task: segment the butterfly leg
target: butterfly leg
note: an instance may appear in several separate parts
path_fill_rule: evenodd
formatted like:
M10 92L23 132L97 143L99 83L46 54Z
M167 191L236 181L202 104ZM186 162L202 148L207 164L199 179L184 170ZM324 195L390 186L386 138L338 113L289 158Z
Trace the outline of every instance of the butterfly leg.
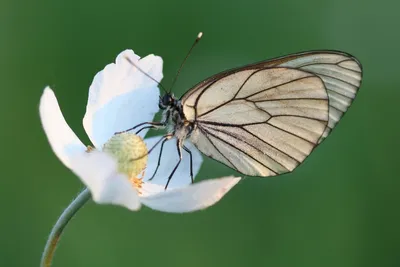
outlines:
M185 146L183 146L183 149L189 154L190 158L190 172L191 180L192 184L194 182L193 173L193 165L192 152Z
M182 160L182 140L177 139L177 143L176 143L178 155L179 155L179 160L177 164L175 166L173 170L169 176L167 182L166 187L165 185L165 190L166 190L172 177L180 164Z
M155 128L162 127L166 125L166 123L162 122L144 122L128 129L123 131L113 133L115 134L119 134L128 132L137 128L144 125L149 125L143 127L139 130L136 133L136 134L143 130L144 129L151 128Z
M168 111L163 121L159 122L144 122L134 126L126 130L118 132L113 133L115 134L119 134L128 132L137 128L144 125L149 125L143 127L134 134L137 134L144 129L155 128L164 128L167 124L169 120L171 113Z
M149 155L157 146L159 144L162 142L164 143L167 140L171 139L173 136L173 134L169 134L162 136L145 154L137 158L131 160L138 160L144 157Z
M161 160L163 149L164 143L172 138L172 134L171 136L164 137L166 138L162 141L161 146L160 152L159 154L157 166L152 176L148 179L149 181L153 179L155 176L157 172L161 162Z
M147 155L151 153L158 144L163 141L163 143L165 139L169 140L170 139L173 137L173 134L167 134L163 136L151 147L150 151L149 149Z
M142 130L147 129L151 129L160 127L161 126L152 125L148 125L150 126L145 126L141 128L137 131L135 133L136 135L142 131Z

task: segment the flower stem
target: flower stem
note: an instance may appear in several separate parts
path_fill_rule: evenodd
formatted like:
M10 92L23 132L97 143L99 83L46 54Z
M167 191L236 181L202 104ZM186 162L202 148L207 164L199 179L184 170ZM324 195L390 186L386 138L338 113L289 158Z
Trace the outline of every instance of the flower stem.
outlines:
M69 222L77 212L91 197L90 191L86 187L70 204L64 211L59 218L56 223L53 227L48 239L44 250L42 255L40 267L50 267L52 262L53 257L58 243L62 233L65 228Z

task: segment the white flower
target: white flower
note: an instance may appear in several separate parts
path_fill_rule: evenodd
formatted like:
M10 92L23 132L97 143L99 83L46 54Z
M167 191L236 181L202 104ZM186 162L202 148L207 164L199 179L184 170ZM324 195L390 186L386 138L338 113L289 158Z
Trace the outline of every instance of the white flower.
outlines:
M116 62L108 65L96 75L89 89L89 96L85 115L83 121L83 125L96 150L87 153L87 148L74 133L64 119L53 91L48 86L44 91L40 101L40 115L44 129L53 150L62 162L78 176L91 192L93 200L98 203L120 205L132 210L138 210L142 203L150 208L166 212L189 212L209 207L218 201L235 185L239 182L240 178L228 177L202 181L191 185L189 156L184 150L183 159L171 181L167 190L163 190L167 179L178 160L175 140L165 142L161 163L157 174L151 182L147 181L155 170L160 150L160 145L149 154L147 167L143 179L128 176L118 172L117 160L105 152L101 151L104 145L116 132L123 131L139 123L153 120L155 114L158 110L159 91L156 83L147 77L128 62L128 58L156 80L162 80L162 60L159 56L149 55L141 59L131 50L126 50L117 56ZM195 147L186 140L185 144L193 153L193 170L195 176L198 172L202 161L202 157ZM145 140L148 148L152 147L160 137L152 137ZM144 130L139 133L144 136L148 130Z

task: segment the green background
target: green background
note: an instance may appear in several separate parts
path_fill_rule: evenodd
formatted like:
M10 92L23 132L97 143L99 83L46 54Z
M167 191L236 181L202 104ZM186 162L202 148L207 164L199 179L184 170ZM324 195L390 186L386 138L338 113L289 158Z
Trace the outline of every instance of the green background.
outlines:
M165 1L161 0L69 1L53 0L23 1L1 0L0 5L0 78L1 158L0 199L1 203L0 266L37 266L48 234L59 215L82 187L78 178L62 165L52 152L41 127L38 112L39 99L44 87L49 84L55 91L67 121L85 143L90 144L81 123L85 109L88 88L95 74L126 48L132 48L141 56L153 53L164 58L164 84L169 85L179 65L198 32L203 30L204 36L185 67L174 91L178 96L201 80L222 70L294 52L315 49L332 49L346 51L358 57L364 68L364 79L360 93L345 117L328 139L293 173L281 177L244 180L216 205L204 211L182 215L165 214L145 208L135 213L119 207L88 204L71 223L63 236L54 261L54 267L81 266L248 266L301 267L400 266L400 202L399 155L399 57L400 38L399 1L350 0L256 1ZM207 159L198 177L210 178L230 174L229 170Z

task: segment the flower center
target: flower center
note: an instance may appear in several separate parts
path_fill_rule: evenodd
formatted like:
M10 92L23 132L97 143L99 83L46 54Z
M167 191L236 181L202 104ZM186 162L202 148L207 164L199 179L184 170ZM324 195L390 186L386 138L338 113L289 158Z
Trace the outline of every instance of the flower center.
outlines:
M128 176L129 179L133 186L140 192L143 183L142 179L144 176L144 171L146 167L147 163L148 155L148 151L146 145L141 137L131 133L121 133L113 136L110 140L105 143L103 147L103 151L107 153L113 157L117 161L118 167L118 171Z

